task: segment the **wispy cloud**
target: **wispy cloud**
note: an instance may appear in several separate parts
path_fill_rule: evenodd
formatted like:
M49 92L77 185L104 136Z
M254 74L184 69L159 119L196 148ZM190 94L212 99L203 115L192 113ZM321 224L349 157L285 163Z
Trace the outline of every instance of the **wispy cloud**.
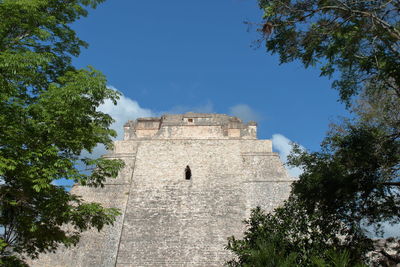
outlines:
M105 103L99 106L98 110L105 113L109 114L115 121L111 126L112 129L116 131L118 135L115 139L123 139L123 125L129 120L133 120L140 117L147 117L154 116L154 112L149 109L142 108L137 101L131 99L123 95L122 95L115 106L110 100L106 100ZM91 153L84 151L81 153L81 157L97 158L107 153L104 145L97 145ZM69 191L74 181L64 179L60 179L53 182L54 185L64 186ZM109 88L116 90L118 90L110 85ZM79 165L78 167L84 167Z
M279 153L281 160L285 163L287 163L287 158L290 153L292 149L292 141L283 135L281 134L273 134L272 139L273 149L277 151ZM287 169L290 175L294 177L298 177L303 171L301 168L295 167L290 167L286 166ZM300 147L304 149L302 146Z
M154 116L154 112L149 109L141 108L138 102L123 95L122 95L115 106L109 99L97 109L100 111L108 114L116 121L110 127L116 131L117 131L118 135L117 139L122 139L123 133L123 125L129 120L133 120L140 117L149 117ZM112 89L117 90L114 86L108 86Z
M249 105L243 104L238 104L229 108L229 113L234 116L238 117L244 121L244 122L253 121L260 121L262 117L261 116L259 113L252 109Z
M112 129L116 131L118 135L115 139L120 141L123 137L123 125L129 120L134 120L140 117L148 117L155 116L155 113L149 109L143 108L140 106L138 102L123 95L122 95L115 106L112 101L108 100L103 104L99 106L98 110L105 113L109 114L115 121L111 126ZM103 145L99 145L94 148L93 152L91 153L84 152L82 156L85 157L89 156L95 158L99 157L107 153L106 149ZM117 90L114 86L108 86L112 89Z

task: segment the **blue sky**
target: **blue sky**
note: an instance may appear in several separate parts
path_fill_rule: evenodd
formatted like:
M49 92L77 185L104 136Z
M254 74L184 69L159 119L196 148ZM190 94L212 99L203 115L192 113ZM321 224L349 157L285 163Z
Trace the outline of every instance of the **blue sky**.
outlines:
M109 84L121 91L125 97L136 102L140 108L157 115L164 112L177 112L196 111L226 113L257 120L259 124L259 138L271 138L273 134L281 134L311 150L317 149L328 128L328 124L338 116L345 114L344 106L337 102L338 96L337 92L330 88L331 83L328 79L319 77L318 69L305 69L297 62L289 64L279 65L278 57L267 54L263 46L257 49L252 46L253 41L259 37L254 28L249 30L243 21L260 22L262 15L255 0L212 0L199 1L181 0L161 1L128 0L124 1L107 1L73 26L81 38L91 44L74 63L80 67L91 65L100 70L107 76ZM132 113L132 120L137 115Z
M180 113L190 111L224 113L239 116L246 120L251 119L259 122L258 137L264 139L273 139L274 147L284 161L290 150L289 141L297 142L307 149L315 151L326 134L329 123L337 120L338 116L348 115L343 105L337 101L338 93L331 88L331 81L320 76L317 68L304 69L299 62L281 65L276 55L267 54L263 45L257 49L252 45L259 36L254 28L249 30L244 21L259 23L263 17L256 0L209 0L197 1L187 0L153 1L137 0L113 1L109 0L90 13L88 18L84 18L73 25L79 36L91 45L73 63L79 67L91 65L100 70L107 76L109 85L124 93L117 107L107 103L100 108L104 111L111 114L117 121L113 127L121 134L123 124L129 119L145 116L158 116L163 113ZM388 236L398 233L398 226L385 228ZM104 149L98 148L96 154L104 153ZM293 175L299 174L299 170L291 170Z

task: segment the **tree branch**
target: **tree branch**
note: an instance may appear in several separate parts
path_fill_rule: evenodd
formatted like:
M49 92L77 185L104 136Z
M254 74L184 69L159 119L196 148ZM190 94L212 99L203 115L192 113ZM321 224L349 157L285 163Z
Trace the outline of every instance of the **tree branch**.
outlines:
M395 186L400 187L400 182L384 182L386 183L382 183L382 185L389 186Z
M372 19L383 28L387 30L390 35L398 41L400 41L400 32L390 24L371 13L363 11L358 10L354 10L350 8L341 7L337 6L325 6L318 9L319 10L337 10L351 13L358 14L363 17L369 17Z

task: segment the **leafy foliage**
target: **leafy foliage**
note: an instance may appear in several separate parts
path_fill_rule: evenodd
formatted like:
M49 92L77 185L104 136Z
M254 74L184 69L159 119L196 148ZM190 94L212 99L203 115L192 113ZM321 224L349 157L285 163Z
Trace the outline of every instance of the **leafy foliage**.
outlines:
M362 258L363 253L370 248L371 243L362 236L361 232L349 232L355 230L347 228L331 215L325 216L319 211L315 210L311 213L305 209L305 205L297 198L291 197L283 206L275 209L274 213L265 214L259 207L253 210L249 219L245 221L247 229L242 240L235 239L235 237L230 237L227 249L233 252L238 257L228 262L228 266L349 266L354 266L358 260ZM335 261L345 262L349 265L334 265Z
M299 60L306 66L320 66L322 76L337 77L336 72L341 76L333 82L333 87L339 90L340 98L355 115L353 119L344 119L341 123L334 125L322 144L320 152L308 152L295 145L289 160L289 165L301 167L304 171L293 185L290 199L284 206L275 210L273 214L264 214L257 208L246 223L248 227L243 240L229 239L228 248L238 257L228 263L232 266L262 266L285 266L285 262L295 258L297 266L353 266L363 260L366 251L372 248L365 235L364 224L375 225L375 234L382 233L381 222L400 223L400 37L400 2L396 0L361 1L357 0L259 0L259 5L264 11L264 20L259 30L262 34L261 41L265 41L267 51L279 54L281 63Z
M259 5L264 11L264 21L263 26L260 30L263 35L261 40L266 40L266 46L268 51L279 54L282 64L295 60L301 60L305 67L321 65L321 75L331 77L335 71L339 71L342 77L334 82L334 87L338 89L342 100L349 104L351 97L359 93L366 84L372 84L376 87L384 90L391 88L400 98L400 70L399 66L400 60L400 18L399 14L400 2L396 0L382 0L372 1L350 0L259 0Z
M310 210L317 208L328 214L335 214L349 227L355 227L362 222L376 224L378 232L380 221L400 222L399 180L400 176L400 22L400 2L396 0L367 1L349 0L326 0L322 1L308 0L259 0L260 7L265 11L263 33L268 51L279 54L282 63L298 60L302 61L305 67L312 65L321 65L321 75L331 76L337 70L342 76L332 84L339 90L341 98L356 115L353 120L344 120L341 124L335 125L323 143L321 152L310 153L296 149L289 163L301 167L305 170L294 186L293 193L303 200Z
M400 192L396 187L399 174L400 150L400 140L387 135L386 131L381 128L363 123L354 125L346 124L341 127L341 131L335 131L327 137L323 145L323 151L310 153L295 149L290 164L301 166L305 170L298 181L294 183L293 193L305 201L310 209L316 207L329 214L333 213L340 217L341 221L349 226L363 223L378 223L384 221L389 221L395 223L400 221Z
M95 7L103 0L0 0L0 201L0 225L3 229L0 238L0 256L4 264L16 261L21 254L36 258L38 253L55 250L59 244L70 245L76 244L82 231L95 227L100 230L105 224L111 224L119 213L114 209L107 209L96 203L85 203L78 197L53 183L62 177L87 186L102 186L106 177L116 177L119 169L123 166L123 162L117 160L97 159L83 159L81 153L85 150L91 152L97 144L104 144L107 149L112 147L112 137L117 134L109 127L113 121L110 116L98 111L97 107L108 98L115 103L119 96L117 92L107 88L105 76L91 67L84 69L77 69L71 64L72 58L78 56L82 47L87 47L86 43L78 38L69 25L81 17L87 15L87 7ZM65 223L71 225L71 231L64 228Z

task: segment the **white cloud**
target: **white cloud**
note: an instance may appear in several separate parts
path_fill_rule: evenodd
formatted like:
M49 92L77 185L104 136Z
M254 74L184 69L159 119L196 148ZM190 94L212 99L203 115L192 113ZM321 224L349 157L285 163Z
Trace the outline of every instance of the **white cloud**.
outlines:
M241 119L245 122L252 121L259 121L261 118L261 116L249 106L245 104L240 104L230 107L229 112L232 115L240 118Z
M123 137L123 125L129 120L134 120L141 117L148 117L155 116L153 112L149 109L141 108L138 102L122 95L121 95L119 100L117 101L117 105L114 105L111 100L106 100L104 104L100 105L98 109L100 111L108 114L116 121L110 127L115 130L118 135L115 139L120 141ZM93 152L91 153L84 152L82 156L85 157L99 157L107 153L106 149L103 145L99 145L94 148ZM115 90L118 90L112 86L108 87Z
M140 117L149 117L153 116L153 112L149 109L141 108L138 102L122 95L115 106L112 101L108 100L98 108L99 111L109 114L115 121L110 127L116 131L117 131L118 135L117 139L122 139L123 133L123 125L129 120L134 120ZM108 87L112 89L117 90L115 87L110 86Z
M140 117L152 117L154 113L149 109L141 108L138 102L131 99L122 95L115 106L110 100L106 100L104 104L100 105L98 108L99 111L109 114L115 121L110 127L116 131L118 135L115 139L119 140L123 138L123 125L129 120L134 120ZM103 145L97 145L90 154L88 151L82 151L81 158L85 158L88 157L93 158L97 158L107 153L107 151ZM73 184L73 181L64 179L60 179L53 182L53 184L65 187L68 192ZM110 85L109 88L116 90L118 90ZM78 169L79 167L83 168L82 164L78 164Z
M284 136L280 134L273 134L272 139L273 149L277 151L279 153L281 160L285 163L287 162L287 158L290 153L292 149L292 141ZM303 171L301 168L295 167L290 167L286 166L287 169L290 175L294 177L298 177ZM300 147L304 149L302 146Z

